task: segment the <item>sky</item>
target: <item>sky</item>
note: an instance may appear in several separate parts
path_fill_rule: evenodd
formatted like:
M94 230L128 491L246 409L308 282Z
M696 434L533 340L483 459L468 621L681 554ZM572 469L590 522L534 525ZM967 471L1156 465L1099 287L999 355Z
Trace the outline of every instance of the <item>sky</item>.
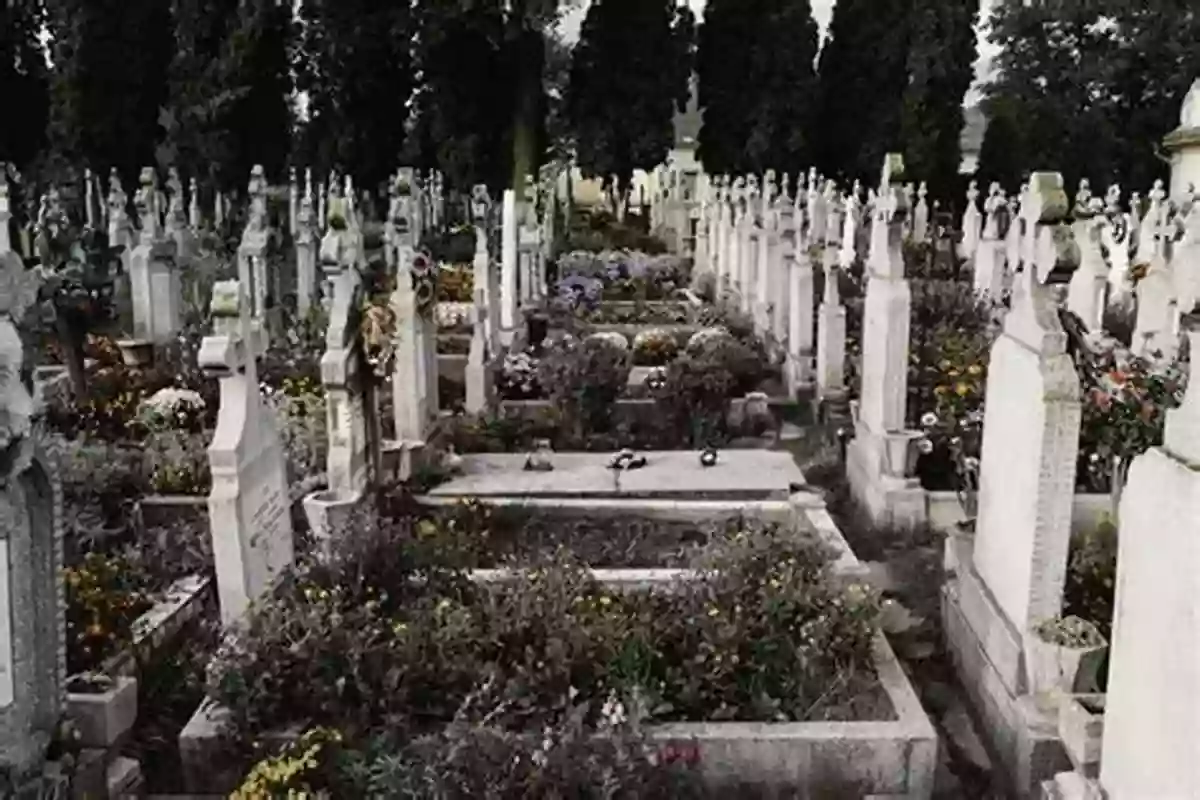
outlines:
M985 12L981 17L978 43L980 56L976 64L977 85L973 87L965 99L965 104L972 104L978 100L978 81L989 74L989 65L996 50L985 40L982 20L987 18ZM567 41L577 40L582 21L590 3L585 0L565 14L560 24L560 30ZM836 0L812 0L813 14L824 38ZM702 18L705 0L685 0L698 17ZM985 11L990 8L996 0L980 0Z

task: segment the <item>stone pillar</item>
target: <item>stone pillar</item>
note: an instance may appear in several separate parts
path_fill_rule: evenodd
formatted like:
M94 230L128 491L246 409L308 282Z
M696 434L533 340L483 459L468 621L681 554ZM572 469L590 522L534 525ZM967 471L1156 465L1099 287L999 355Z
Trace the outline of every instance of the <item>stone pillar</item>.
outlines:
M142 224L139 241L130 258L130 286L132 301L134 337L139 340L154 342L164 342L171 339L181 326L181 288L178 274L174 267L176 247L174 242L165 238L161 224L161 210L158 205L158 184L153 168L147 167L142 170L139 189L135 201Z
M1180 125L1165 138L1163 144L1171 160L1170 197L1175 198L1186 196L1192 187L1200 188L1200 77L1193 84L1181 107Z
M500 322L502 342L505 346L511 345L518 323L518 221L516 193L511 190L504 190L502 209Z
M904 191L890 184L890 176L903 170L903 161L898 154L890 154L885 165L883 179L872 213L872 232L868 265L869 275L863 312L862 363L859 415L855 423L855 436L847 451L847 473L855 498L876 524L911 526L922 524L926 520L925 493L914 476L919 432L906 429L906 413L911 303L911 289L904 275L903 246L905 220L908 213Z
M788 301L787 306L788 318L786 377L789 397L795 398L801 387L812 382L814 287L814 276L811 262L804 251L801 233L794 224L785 225L783 249L784 253L784 268L787 278Z
M313 306L317 288L317 250L318 246L316 224L312 207L312 198L305 194L300 203L296 224L297 229L295 236L297 280L297 308L299 315L303 318L309 315Z
M472 307L472 338L467 360L465 380L466 388L465 412L472 414L483 414L491 405L492 397L490 375L491 350L488 344L487 330L488 324L488 309L486 303L486 291L478 287L475 291L475 301Z
M471 206L474 225L476 245L473 266L473 284L477 295L485 310L485 335L489 353L497 352L500 345L500 335L497 307L498 296L496 276L490 257L488 237L488 225L492 208L486 185L480 184L474 187L472 195Z
M1168 411L1163 443L1133 460L1121 500L1114 623L1105 709L1100 781L1110 800L1192 797L1200 783L1200 760L1196 749L1200 738L1200 628L1197 624L1196 599L1200 590L1200 572L1197 568L1197 543L1200 539L1200 383L1192 381L1179 408ZM1191 353L1200 352L1200 333L1194 316L1187 320Z
M770 270L773 252L776 246L773 240L775 233L771 215L763 214L760 224L756 226L755 271L752 293L753 303L751 307L753 312L756 327L761 335L765 337L772 329L770 313L771 297L770 288Z
M262 404L258 381L250 311L245 286L249 278L243 262L240 281L219 281L214 287L211 308L215 332L203 340L199 357L200 367L220 381L220 406L216 428L208 451L212 480L208 503L222 624L231 627L242 622L250 604L266 595L294 561L294 545L285 457L276 424Z

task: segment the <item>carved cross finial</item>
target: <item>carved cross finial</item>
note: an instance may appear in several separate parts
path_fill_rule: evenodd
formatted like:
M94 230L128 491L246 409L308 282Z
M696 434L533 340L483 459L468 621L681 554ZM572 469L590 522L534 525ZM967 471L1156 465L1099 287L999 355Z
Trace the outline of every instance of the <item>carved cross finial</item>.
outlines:
M971 180L969 183L967 193L967 202L970 207L976 207L977 202L980 194L977 181Z
M1109 213L1116 213L1119 209L1121 194L1121 190L1119 184L1111 184L1107 191L1105 199L1106 203L1106 208Z

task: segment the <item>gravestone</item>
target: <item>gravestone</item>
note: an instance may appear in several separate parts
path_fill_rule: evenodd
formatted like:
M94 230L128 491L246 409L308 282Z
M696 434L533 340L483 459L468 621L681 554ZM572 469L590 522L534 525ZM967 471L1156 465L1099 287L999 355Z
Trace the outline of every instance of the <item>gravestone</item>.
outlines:
M919 432L906 429L911 288L904 274L903 241L908 212L906 196L900 188L891 184L891 175L903 172L903 159L898 153L887 155L882 178L872 215L872 233L868 265L869 275L863 313L861 391L856 433L847 450L847 474L855 497L876 524L915 526L926 520L925 493L914 475Z
M362 277L357 267L349 265L335 281L329 325L326 334L326 350L320 362L322 382L325 392L328 441L327 464L328 489L305 496L303 503L313 536L325 552L336 536L348 534L355 510L362 505L373 477L379 474L380 435L375 420L375 367L365 361L361 329L363 297ZM392 365L382 363L379 368L385 371Z
M0 461L0 795L41 776L43 762L63 712L65 696L65 645L64 598L60 575L62 567L62 501L58 478L40 443L31 382L32 365L25 360L25 347L18 329L37 298L37 280L14 253L0 254L0 446L5 456Z
M395 317L395 363L392 376L393 401L396 437L400 442L412 445L424 442L428 427L436 413L436 330L432 322L432 309L435 303L433 276L434 268L426 254L416 252L419 221L416 217L418 205L416 197L413 202L405 204L403 209L407 216L401 229L404 233L397 238L397 255L400 266L390 303ZM401 186L400 191L411 191L413 170L404 168L397 180L404 182L408 188Z
M1122 494L1113 634L1105 709L1100 781L1110 800L1193 797L1200 782L1200 760L1196 757L1200 736L1200 628L1197 624L1197 597L1200 592L1200 572L1197 568L1197 543L1200 539L1200 382L1192 381L1179 408L1168 411L1163 443L1134 459ZM1200 331L1193 316L1187 334L1192 354L1200 351Z
M176 246L174 241L166 237L161 223L163 211L159 204L162 198L153 167L146 167L141 172L139 189L135 197L135 203L141 224L137 246L133 248L129 263L133 318L133 333L136 340L159 343L171 340L180 328L182 295L178 272L175 268Z
M267 594L295 558L285 455L275 423L262 402L259 390L250 306L245 287L247 275L240 281L222 281L214 285L211 312L215 331L202 342L199 358L201 368L220 380L220 409L208 453L213 482L208 503L222 622L229 626L242 620L250 604Z
M250 205L247 222L238 250L238 265L239 275L246 275L250 317L261 326L266 326L268 305L276 298L271 297L271 288L268 276L270 237L266 200L266 183L264 171L261 165L255 165L252 171L247 190Z
M489 353L497 353L500 345L500 333L498 308L499 286L498 277L490 256L488 233L488 227L492 206L486 185L480 184L473 188L471 203L472 218L474 224L476 244L473 265L473 282L476 295L482 290L482 302L485 312L486 342Z
M1109 223L1103 213L1103 202L1098 198L1090 198L1085 209L1076 208L1077 220L1075 227L1075 237L1080 249L1080 267L1071 277L1067 297L1067 309L1077 315L1089 331L1101 331L1104 308L1104 295L1108 271L1102 251L1102 238L1101 229Z
M305 194L300 201L297 215L295 239L296 246L297 294L297 310L302 318L307 317L313 307L317 288L317 258L318 236L311 195Z
M814 338L814 275L811 261L805 252L798 216L793 207L785 211L783 251L784 255L784 270L787 276L787 354L788 364L787 381L789 397L795 398L801 387L812 382Z
M947 540L947 562L954 574L943 589L943 616L948 640L963 682L985 721L985 728L1022 797L1060 768L1067 758L1057 738L1056 709L1043 707L1043 698L1031 696L1025 644L1037 623L1060 613L1067 565L1081 415L1080 384L1049 284L1060 285L1078 263L1079 252L1064 221L1070 208L1058 173L1035 173L1022 193L1021 220L1024 233L1019 242L1011 311L1006 314L1002 334L991 347L985 403L978 516L973 540L955 536Z
M1008 204L1004 192L997 183L992 183L989 189L989 195L984 205L984 223L979 242L975 250L973 289L979 296L999 299L1004 292L1007 261L1006 239L1012 224Z

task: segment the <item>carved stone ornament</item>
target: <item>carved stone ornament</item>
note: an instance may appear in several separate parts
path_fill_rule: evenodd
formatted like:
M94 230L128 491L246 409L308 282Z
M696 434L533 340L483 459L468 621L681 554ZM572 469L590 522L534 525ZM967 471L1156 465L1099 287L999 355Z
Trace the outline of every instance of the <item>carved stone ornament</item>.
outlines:
M427 253L421 252L415 254L410 265L414 294L414 303L417 313L423 316L430 316L435 304L437 283L437 271L432 259Z

